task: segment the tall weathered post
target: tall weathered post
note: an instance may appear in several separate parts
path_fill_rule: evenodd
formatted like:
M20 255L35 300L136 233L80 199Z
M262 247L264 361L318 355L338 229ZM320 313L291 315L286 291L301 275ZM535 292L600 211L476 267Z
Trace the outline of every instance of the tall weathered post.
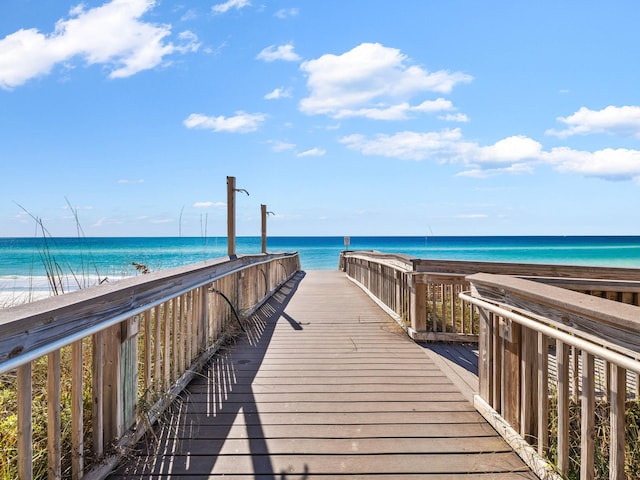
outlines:
M268 214L273 214L273 212L267 211L267 207L264 203L261 206L261 225L262 247L262 253L267 253L267 218Z
M261 204L261 230L262 246L261 250L263 254L267 252L267 244L266 240L267 232L267 207L265 204Z
M236 242L236 219L235 196L235 192L242 192L249 195L248 191L244 189L240 189L236 188L236 178L232 176L227 176L227 211L228 209L227 224L228 254L230 257L235 256L236 252L235 250Z
M227 231L228 253L230 257L235 255L236 232L235 221L235 192L236 178L232 176L227 176Z

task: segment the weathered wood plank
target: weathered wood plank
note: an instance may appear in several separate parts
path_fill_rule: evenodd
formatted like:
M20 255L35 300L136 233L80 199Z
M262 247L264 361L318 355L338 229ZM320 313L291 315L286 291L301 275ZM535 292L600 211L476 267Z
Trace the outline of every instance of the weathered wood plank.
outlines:
M430 454L434 453L445 454L468 453L502 453L512 451L499 437L491 436L482 437L458 437L442 439L439 441L425 442L418 438L397 438L392 441L388 438L358 438L354 439L340 438L273 438L267 437L258 445L252 446L249 438L232 439L220 438L216 439L206 438L184 438L174 440L180 444L180 449L192 455L208 456L213 448L220 455L305 455L311 452L316 455L337 455L350 454L373 455L396 454ZM140 452L146 451L154 455L153 447L149 449L147 445L142 445ZM165 452L165 456L170 454Z
M459 474L482 473L493 473L497 475L504 472L528 472L513 453L493 452L486 454L427 454L333 455L273 455L223 455L216 457L209 455L181 455L172 457L170 461L161 457L155 457L156 463L140 465L140 471L129 472L130 477L136 475L157 475L161 474L182 475L186 474L197 475L202 473L223 475L274 474L285 473L290 476L310 474L315 475L334 475L347 474L365 476L375 472L387 474L416 474L455 473Z

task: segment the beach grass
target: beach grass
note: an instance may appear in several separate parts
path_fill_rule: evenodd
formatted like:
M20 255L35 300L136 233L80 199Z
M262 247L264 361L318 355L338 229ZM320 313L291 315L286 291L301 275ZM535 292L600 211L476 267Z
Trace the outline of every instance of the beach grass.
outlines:
M18 475L17 452L18 432L16 372L9 372L0 376L0 479L5 480L15 479ZM48 441L47 437L48 427L47 413L48 391L47 357L41 357L33 362L32 386L33 479L47 479L48 461ZM62 470L63 478L70 478L71 470L71 347L66 347L60 350L61 364L61 414ZM83 375L83 405L85 432L90 431L92 411L91 383L90 379L91 375L90 369L85 365ZM91 338L83 340L83 356L91 359ZM85 442L87 459L91 457L91 442Z
M626 401L625 410L625 437L625 474L627 480L640 480L640 400ZM595 478L609 478L610 421L610 407L607 401L597 401L595 411L594 453ZM579 400L571 400L569 406L569 470L565 478L572 480L580 478L581 454L581 436L580 427L581 417ZM557 444L558 429L557 406L557 395L553 394L550 398L549 433L549 442L548 459L556 466L558 457Z

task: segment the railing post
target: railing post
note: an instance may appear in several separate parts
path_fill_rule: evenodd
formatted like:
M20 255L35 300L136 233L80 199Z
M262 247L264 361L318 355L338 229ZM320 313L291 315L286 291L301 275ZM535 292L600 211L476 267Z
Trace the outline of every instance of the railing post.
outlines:
M505 321L501 323L502 333L502 339L504 343L504 349L502 383L502 393L503 397L502 401L503 417L516 431L520 432L521 385L520 367L521 357L521 326L517 323L508 319L502 319Z
M569 376L569 353L570 347L560 340L556 340L557 378L558 390L557 411L558 421L557 434L557 467L561 475L567 475L569 472L569 426L570 417L569 410L570 405L569 390L570 379Z
M122 429L125 431L134 425L136 418L136 409L138 397L138 336L140 325L140 317L137 315L124 321L121 325L122 332L121 355L121 359L122 367L120 373L120 381L122 385Z
M594 479L595 418L595 392L594 369L594 356L583 350L581 353L582 373L581 377L582 383L582 388L580 397L581 411L581 418L580 437L581 443L580 450L581 454L580 469L580 480L590 480Z
M238 274L236 286L237 290L237 303L236 308L238 313L242 312L244 303L243 298L244 292L243 285L245 272L243 271Z
M610 418L611 437L609 467L610 479L621 480L625 478L625 416L626 386L626 370L612 363L610 366L611 372L610 397L611 401Z
M120 378L122 348L121 333L121 325L116 325L106 330L103 335L103 358L104 366L102 387L101 394L103 397L103 410L104 428L103 445L106 446L113 440L118 438L122 435L121 388Z
M18 478L22 480L32 479L33 475L33 449L32 445L33 435L32 410L33 395L32 378L32 365L30 362L20 366L17 370L18 436L17 446L18 460Z
M537 409L538 402L537 393L538 386L537 365L538 356L537 347L537 334L528 328L521 327L520 394L520 435L529 443L534 443L536 438L535 434L538 414Z
M411 328L416 332L422 332L426 331L426 284L419 281L417 276L409 274L411 283L410 288L410 318Z
M493 359L492 353L493 329L492 315L484 309L480 309L479 340L478 344L479 356L478 362L479 392L480 396L490 405L495 409L496 407L493 400L493 387L492 383Z
M127 429L134 425L138 391L137 385L138 371L137 336L139 328L139 317L133 317L106 330L102 335L103 371L102 391L101 391L103 410L103 424L104 432L102 442L103 447L121 437Z

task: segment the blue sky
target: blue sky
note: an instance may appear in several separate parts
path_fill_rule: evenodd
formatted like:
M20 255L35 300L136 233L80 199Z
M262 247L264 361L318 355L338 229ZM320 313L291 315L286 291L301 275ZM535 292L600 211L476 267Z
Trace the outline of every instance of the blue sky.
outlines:
M233 176L250 195L237 194L237 235L260 235L260 203L269 206L269 235L603 235L640 234L640 8L635 0L510 2L506 1L358 0L287 1L229 0L167 2L147 0L84 1L3 0L0 8L0 236L34 236L36 216L54 236L77 236L75 213L86 236L129 236L226 235L226 176Z

